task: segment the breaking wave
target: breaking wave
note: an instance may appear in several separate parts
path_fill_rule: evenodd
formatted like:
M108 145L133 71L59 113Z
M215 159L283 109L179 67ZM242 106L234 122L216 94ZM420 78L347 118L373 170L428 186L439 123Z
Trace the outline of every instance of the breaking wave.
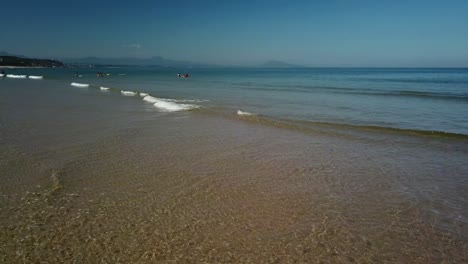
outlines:
M31 75L30 74L29 79L43 79L43 76L35 76Z
M137 96L137 95L141 96L144 101L152 104L161 111L165 112L169 112L184 111L194 109L201 108L201 106L196 104L187 104L184 102L204 102L207 100L185 99L180 100L176 99L170 99L153 97L149 93L127 90L123 90L101 86L95 85L93 87L101 91L105 92L109 92L113 91L118 92L125 96ZM74 82L70 85L77 87L90 87L90 84L78 83Z
M122 90L121 93L125 96L133 96L137 95L137 93L132 91L128 91Z
M171 99L166 99L158 98L148 95L143 98L144 101L151 103L153 103L154 106L162 111L169 112L181 111L199 108L201 106L190 104L184 104L176 103L175 100Z
M237 111L237 115L242 116L251 116L256 115L252 113L239 110Z
M7 74L6 77L11 78L22 79L26 79L27 77L27 75L19 75L11 74Z
M81 83L72 82L71 85L77 87L84 88L89 87L89 84L85 84Z

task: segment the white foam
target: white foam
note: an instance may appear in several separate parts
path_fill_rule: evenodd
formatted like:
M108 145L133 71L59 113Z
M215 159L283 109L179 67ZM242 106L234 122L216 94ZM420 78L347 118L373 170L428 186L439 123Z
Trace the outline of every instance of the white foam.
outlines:
M151 103L153 103L154 106L163 111L167 112L182 111L198 108L200 107L196 105L186 104L179 104L174 102L170 99L164 99L158 98L148 95L143 98L144 101Z
M190 99L164 99L164 100L169 102L184 103L197 103L208 102L209 100Z
M237 115L244 116L251 116L256 115L252 113L239 110L237 111Z
M131 91L126 91L122 90L121 93L125 96L134 96L138 93Z
M176 100L176 102L194 102L196 103L209 102L209 100L191 99L184 99L180 100Z
M142 97L144 97L148 96L148 93L140 93L141 98Z
M89 87L89 84L85 84L81 83L72 82L71 85L77 87L86 88L84 87Z
M200 107L196 105L184 104L179 104L171 102L169 102L162 100L160 100L153 105L163 111L171 112L178 111L190 110L191 109L199 108Z
M149 96L145 96L143 99L143 100L148 102L151 103L155 103L159 100L158 99L152 96L148 95Z
M43 76L31 76L33 75L29 76L30 79L43 79Z
M25 75L21 75L7 74L6 77L10 78L23 79L27 78L27 76Z
M4 74L0 74L0 77L4 77L6 75Z
M110 88L104 87L100 87L100 90L103 91L109 91Z

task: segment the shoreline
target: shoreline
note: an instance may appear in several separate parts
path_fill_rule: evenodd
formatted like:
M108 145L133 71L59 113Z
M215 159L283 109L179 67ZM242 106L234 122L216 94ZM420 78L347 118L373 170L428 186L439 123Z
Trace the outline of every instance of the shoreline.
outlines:
M31 68L52 68L50 67L33 66L0 66L0 69L16 69Z
M41 167L49 163L50 169L41 171L47 181L30 193L18 194L19 203L0 213L10 228L5 231L7 235L0 239L7 251L15 249L35 260L39 259L54 262L83 254L83 262L113 261L119 259L124 262L241 262L264 263L270 258L282 262L313 262L317 260L333 263L355 261L414 263L460 262L465 256L462 250L468 243L463 234L447 233L440 224L444 222L417 205L420 200L413 200L400 191L400 180L414 174L421 177L428 173L436 175L440 172L412 167L410 157L431 157L429 152L402 144L386 146L375 144L370 145L333 136L316 134L310 135L210 116L194 115L180 121L168 115L158 118L159 122L144 126L153 113L147 113L130 129L101 137L81 146L57 147L46 152ZM53 254L49 247L63 248L63 255ZM111 111L97 114L110 119ZM428 158L426 162L437 162L438 158ZM32 222L40 227L28 229ZM102 252L103 243L108 250ZM34 245L39 240L42 246Z
M68 82L40 82L41 90L36 82L12 82L19 85L1 85L0 94L2 133L0 148L2 192L0 224L4 231L0 238L0 262L16 263L42 261L59 263L71 260L87 263L109 262L142 263L173 262L239 263L292 262L314 263L381 262L406 263L461 263L467 258L468 235L466 228L466 188L468 144L426 137L409 137L395 133L350 131L350 127L322 125L326 133L317 130L281 129L283 125L269 125L269 121L248 121L256 116L218 115L196 110L183 112L160 112L152 105L114 93L102 93L98 90L72 89ZM25 102L25 91L34 103Z

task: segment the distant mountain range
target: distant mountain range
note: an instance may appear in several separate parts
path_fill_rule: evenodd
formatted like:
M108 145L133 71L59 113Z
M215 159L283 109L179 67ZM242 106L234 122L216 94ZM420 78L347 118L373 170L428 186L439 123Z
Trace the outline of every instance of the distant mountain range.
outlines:
M95 66L99 65L104 66L147 66L170 67L206 67L210 68L217 67L242 67L240 66L228 66L200 63L196 63L188 61L167 59L160 56L154 56L150 58L123 57L111 58L95 57L73 58L63 58L59 61L72 66L86 66L91 65ZM281 61L275 60L271 60L257 66L253 66L251 67L274 68L296 68L303 67L305 66L291 64ZM0 56L12 56L20 58L27 58L24 56L15 54L11 54L7 52L0 52Z
M302 68L305 66L300 65L296 65L287 63L282 61L272 60L270 60L265 63L260 65L260 67L271 68Z
M68 58L62 59L65 63L72 64L79 64L102 65L119 65L142 66L147 66L174 67L219 67L219 65L206 64L200 63L195 63L187 61L182 61L176 60L166 59L160 56L153 56L155 57L147 58L121 57L117 58L102 58L96 57L74 58Z
M129 65L140 66L149 65L165 67L227 67L225 66L212 64L196 63L188 61L183 61L167 59L160 56L156 56L149 58L135 58L131 57L111 58L86 57L84 58L71 58L63 59L61 60L69 64L79 64L102 65ZM254 67L277 68L299 68L304 66L292 64L276 60L272 60ZM236 67L234 66L227 66L230 67Z

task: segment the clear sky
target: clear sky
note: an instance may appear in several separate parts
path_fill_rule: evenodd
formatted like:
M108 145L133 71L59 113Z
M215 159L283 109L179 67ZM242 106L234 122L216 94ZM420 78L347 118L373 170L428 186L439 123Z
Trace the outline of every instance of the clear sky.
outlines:
M80 0L72 1L60 0L28 1L2 1L0 8L1 19L0 50L27 56L61 58L93 56L104 57L141 57L162 56L166 58L230 65L253 65L269 60L278 60L310 66L417 66L468 67L468 0L330 0L326 1L300 0L279 1L273 0L198 0L188 1L180 0L98 1Z

